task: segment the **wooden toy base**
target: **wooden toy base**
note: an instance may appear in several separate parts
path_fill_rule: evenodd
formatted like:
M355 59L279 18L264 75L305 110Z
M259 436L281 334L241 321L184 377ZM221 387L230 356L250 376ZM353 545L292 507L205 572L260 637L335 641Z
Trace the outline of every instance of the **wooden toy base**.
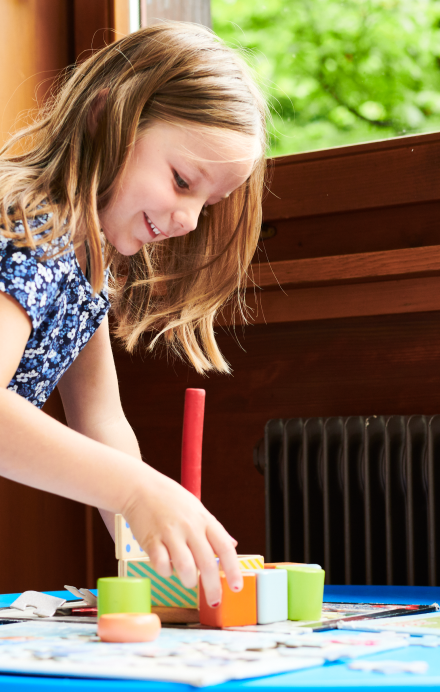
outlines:
M158 607L152 606L151 612L158 615L162 623L169 624L188 624L199 623L200 621L199 611L197 609L177 607Z
M118 573L119 577L142 577L150 579L151 583L151 605L157 607L191 609L197 610L198 606L198 587L190 589L186 588L175 573L169 578L164 578L157 574L151 565L149 558L140 558L133 560L119 560Z

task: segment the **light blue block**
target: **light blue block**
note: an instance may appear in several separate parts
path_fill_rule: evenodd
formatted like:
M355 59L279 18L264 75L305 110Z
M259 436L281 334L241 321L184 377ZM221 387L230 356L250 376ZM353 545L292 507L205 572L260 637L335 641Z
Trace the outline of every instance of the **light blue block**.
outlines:
M257 624L265 624L287 620L288 616L288 604L287 571L282 569L265 569L261 570L254 570L257 577Z

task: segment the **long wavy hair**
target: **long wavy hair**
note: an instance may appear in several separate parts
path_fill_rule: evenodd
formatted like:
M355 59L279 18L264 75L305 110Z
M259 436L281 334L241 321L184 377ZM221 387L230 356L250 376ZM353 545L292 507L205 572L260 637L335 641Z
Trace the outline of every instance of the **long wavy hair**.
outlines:
M214 320L220 308L229 300L245 315L244 293L249 265L258 241L261 224L261 204L265 173L266 104L243 59L206 28L186 23L166 22L136 32L98 51L83 62L67 71L47 102L30 125L18 131L0 151L0 220L4 233L19 246L33 246L52 241L69 231L69 238L77 248L87 240L90 252L91 284L96 293L102 288L105 264L110 265L110 289L116 336L132 351L145 331L151 333L150 350L160 341L191 362L199 373L214 369L224 372L230 370L215 341ZM261 139L261 153L248 180L229 196L200 215L195 233L144 245L137 254L125 258L107 243L104 261L98 212L108 204L138 137L155 121L213 129L225 136L231 131ZM50 211L51 217L37 239L28 219ZM95 131L90 132L90 113L106 89L107 94ZM24 233L17 233L16 220L23 222Z

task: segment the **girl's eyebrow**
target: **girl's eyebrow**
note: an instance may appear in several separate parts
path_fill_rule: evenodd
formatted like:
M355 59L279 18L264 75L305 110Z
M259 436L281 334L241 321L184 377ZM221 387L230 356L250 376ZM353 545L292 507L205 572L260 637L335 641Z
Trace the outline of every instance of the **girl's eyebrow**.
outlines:
M196 169L198 170L200 174L213 184L214 182L212 179L212 178L208 173L204 167L199 164L195 164Z

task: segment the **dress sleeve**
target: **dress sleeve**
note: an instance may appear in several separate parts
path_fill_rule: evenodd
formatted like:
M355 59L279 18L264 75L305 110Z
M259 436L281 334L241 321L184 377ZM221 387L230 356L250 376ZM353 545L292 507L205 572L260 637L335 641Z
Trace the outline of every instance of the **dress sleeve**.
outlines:
M25 247L18 249L10 239L6 238L0 234L0 291L13 297L24 309L30 318L33 329L38 328L44 318L47 308L58 289L57 272L54 260L42 261L38 258L42 253L41 246L35 250Z

